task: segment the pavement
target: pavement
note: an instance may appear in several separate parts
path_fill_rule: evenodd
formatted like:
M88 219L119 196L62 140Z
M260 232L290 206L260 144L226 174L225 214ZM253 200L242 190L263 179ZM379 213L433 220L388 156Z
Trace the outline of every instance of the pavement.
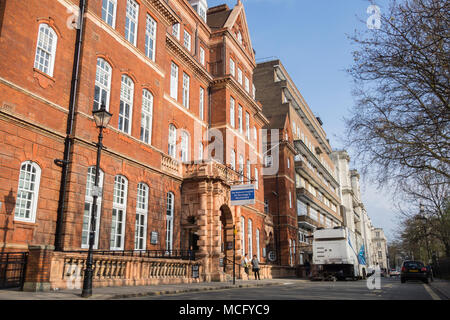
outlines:
M0 300L83 300L152 299L162 300L171 299L232 299L236 298L257 299L279 299L283 300L298 299L320 300L325 299L354 299L425 300L433 297L434 300L450 300L450 281L437 279L428 284L436 294L432 292L422 282L414 283L400 284L399 279L382 278L383 289L368 291L365 281L351 282L312 282L308 280L293 278L284 279L250 280L236 280L236 284L229 282L220 282L142 286L114 287L93 288L93 295L89 298L81 298L81 289L69 290L53 290L49 292L25 292L15 289L0 290Z
M450 281L448 280L438 279L434 278L434 281L430 282L429 283L429 284L433 289L437 291L448 300L450 300Z
M264 280L236 280L235 285L231 282L209 282L186 284L172 284L164 285L142 286L111 287L93 288L93 295L89 298L81 298L81 289L67 290L54 290L47 292L26 292L15 289L0 290L0 300L101 300L122 299L152 296L210 291L214 291L227 289L246 288L254 288L268 286L279 286L289 281L289 279L268 279ZM303 280L295 279L298 281L310 282L307 280Z

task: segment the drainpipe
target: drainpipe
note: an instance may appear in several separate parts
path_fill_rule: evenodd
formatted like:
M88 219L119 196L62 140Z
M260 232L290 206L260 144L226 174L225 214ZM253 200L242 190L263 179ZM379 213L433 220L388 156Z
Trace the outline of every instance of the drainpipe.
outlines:
M76 36L74 59L71 86L69 108L66 130L66 136L64 144L64 160L55 159L54 163L62 168L62 173L61 177L56 226L55 239L55 251L63 251L63 246L62 239L66 192L67 186L67 180L69 165L71 161L71 151L73 143L73 134L75 115L75 108L77 101L77 95L79 79L79 69L83 34L84 18L84 14L87 0L79 0L79 17Z

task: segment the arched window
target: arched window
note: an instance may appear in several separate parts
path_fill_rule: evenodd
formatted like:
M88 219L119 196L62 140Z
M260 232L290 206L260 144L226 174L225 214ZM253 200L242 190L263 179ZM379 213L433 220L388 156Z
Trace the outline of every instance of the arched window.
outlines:
M57 43L57 35L53 29L48 25L44 23L39 25L39 30L37 42L37 46L34 67L39 70L49 75L49 76L53 76L54 67L56 51Z
M148 195L149 187L144 183L139 183L137 189L136 213L135 234L135 250L145 250L146 248L147 219L148 207Z
M83 218L82 235L81 248L89 248L89 235L91 228L91 219L93 207L93 188L95 185L95 179L96 167L88 167L87 177L86 188L84 210ZM98 247L98 233L100 222L102 199L101 194L97 199L96 205L95 218L95 235L94 248L97 249ZM103 185L104 176L103 171L99 170L99 176L98 185L101 189Z
M235 151L233 150L231 150L230 155L230 164L232 169L235 170L236 168L236 160Z
M119 120L118 129L128 134L131 134L131 129L133 106L134 88L134 84L132 80L128 76L124 75L122 77L121 92L120 99Z
M185 131L183 131L181 135L181 161L184 163L189 161L189 134Z
M174 209L174 194L170 191L167 195L166 219L166 249L170 254L173 249L173 231Z
M128 182L126 178L120 175L115 177L113 197L113 205L112 218L111 231L110 246L111 250L124 250L125 227L126 217L127 195Z
M169 127L168 146L168 153L170 157L176 158L176 139L177 135L176 128L173 124L170 124Z
M41 171L40 167L35 163L30 161L26 161L21 164L19 178L14 220L29 222L35 222L36 217L37 205L39 191Z
M240 173L239 179L242 184L244 181L244 157L241 155L239 155L239 175Z
M253 243L252 238L253 240L252 227L252 220L250 219L248 219L248 253L250 260L253 256Z
M152 127L153 105L153 96L148 90L144 89L143 92L142 101L141 124L140 136L140 140L148 144L151 144L152 134Z
M246 171L247 175L247 183L251 183L251 167L250 160L247 160L246 169L247 173Z
M103 103L109 111L110 95L111 81L112 69L110 65L102 58L98 58L97 61L96 77L95 84L94 100L93 109L94 111L99 109Z

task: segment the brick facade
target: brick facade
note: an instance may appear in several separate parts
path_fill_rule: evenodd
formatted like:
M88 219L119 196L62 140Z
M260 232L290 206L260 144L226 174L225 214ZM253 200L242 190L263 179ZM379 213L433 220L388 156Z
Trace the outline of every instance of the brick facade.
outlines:
M89 168L95 167L97 131L92 116L95 94L97 63L103 60L111 69L109 97L105 103L113 116L104 134L101 169L104 174L98 235L98 249L110 250L115 178L120 175L127 180L126 205L124 209L123 250L134 250L138 183L144 183L149 187L148 197L146 250L166 250L166 228L167 196L170 191L174 197L173 249L186 249L195 245L203 264L202 275L203 280L223 280L225 276L219 264L220 259L230 260L231 251L225 248L236 228L237 262L241 261L241 217L245 218L245 251L249 253L248 223L252 221L252 250L256 255L257 247L262 262L266 262L263 252L273 241L273 217L264 212L265 187L262 176L261 129L269 124L253 94L253 71L256 65L243 7L240 1L231 9L224 5L208 9L207 24L186 0L138 0L138 17L136 45L125 38L127 0L118 0L113 27L102 16L102 0L87 1L76 98L74 128L70 138L72 142L62 225L62 250L81 250L87 186ZM76 30L67 26L73 18L73 4L65 0L22 1L5 0L0 7L0 194L0 247L2 251L27 251L30 245L54 246L61 178L61 169L53 160L63 159L70 100L70 91L73 72ZM35 218L30 221L18 221L16 206L21 165L26 161L33 163L41 171ZM247 161L251 162L251 181L259 180L255 206L231 207L229 197L230 186L240 179L238 174L226 167L232 148L236 154L236 168L240 154L244 159L244 174L247 178ZM42 25L49 27L57 37L53 72L45 72L36 67L35 61L39 30ZM132 108L129 115L131 130L126 133L119 129L122 79L126 76L133 82ZM153 95L152 133L150 144L141 140L141 119L144 89ZM146 23L148 17L156 22L154 60L146 54ZM177 152L174 158L168 154L169 125L177 128ZM212 152L207 147L215 144L206 133L213 128L224 134L224 143ZM189 138L187 163L182 163L180 137L182 131L187 132ZM171 64L178 66L177 98L171 97ZM189 75L189 109L183 105L183 74ZM235 127L231 127L230 98L235 100ZM184 31L191 35L191 50L184 46ZM242 134L238 129L238 106L242 107ZM206 161L197 164L201 142ZM173 35L173 26L180 23L180 39ZM151 244L151 231L158 232L158 244ZM246 137L246 113L249 117L250 136ZM201 87L203 91L203 115L200 114ZM205 64L200 58L200 47L205 51ZM235 62L235 73L231 74L230 59ZM290 217L283 224L296 225ZM242 70L242 84L239 80L238 70ZM261 237L256 244L256 229ZM291 168L290 181L295 181ZM221 163L221 153L225 161Z

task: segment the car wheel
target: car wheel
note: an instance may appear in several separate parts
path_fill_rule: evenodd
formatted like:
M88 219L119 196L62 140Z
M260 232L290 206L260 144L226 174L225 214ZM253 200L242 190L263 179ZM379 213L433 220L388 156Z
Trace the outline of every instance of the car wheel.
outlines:
M403 278L401 278L401 283L405 283L407 281Z
M428 278L427 278L422 281L426 284L430 283L429 282Z

